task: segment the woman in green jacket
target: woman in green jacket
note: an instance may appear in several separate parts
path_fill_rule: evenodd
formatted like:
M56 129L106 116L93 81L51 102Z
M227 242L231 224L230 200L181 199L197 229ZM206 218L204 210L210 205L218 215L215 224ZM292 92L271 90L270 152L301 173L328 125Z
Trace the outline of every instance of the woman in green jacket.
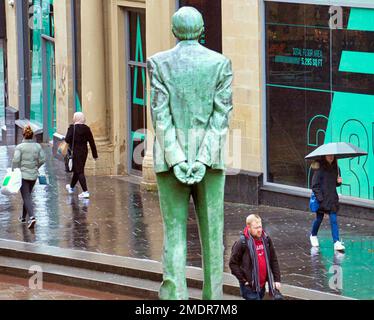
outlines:
M27 213L29 216L28 227L29 229L34 228L36 221L34 214L31 194L39 175L38 169L45 163L45 154L40 144L33 141L34 132L30 126L26 126L24 129L23 134L24 139L22 143L16 147L12 165L12 169L16 168L20 168L22 175L22 181L21 194L24 202L23 209L23 215L18 219L22 223L26 223Z

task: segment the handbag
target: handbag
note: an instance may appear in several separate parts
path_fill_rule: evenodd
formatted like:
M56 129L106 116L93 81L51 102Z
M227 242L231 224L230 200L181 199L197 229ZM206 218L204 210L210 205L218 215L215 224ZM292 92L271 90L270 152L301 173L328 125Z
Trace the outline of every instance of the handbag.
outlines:
M72 155L68 160L68 166L69 172L72 172L73 170L73 160Z
M320 206L320 204L314 193L315 192L312 192L309 203L309 207L312 212L317 212Z
M285 300L284 296L283 296L279 290L275 289L274 288L274 293L273 300Z
M66 157L68 153L69 146L67 142L66 144L66 141L62 141L59 145L57 152L64 157Z
M57 153L60 154L64 157L68 154L69 146L67 142L66 141L62 141L59 145L57 149Z

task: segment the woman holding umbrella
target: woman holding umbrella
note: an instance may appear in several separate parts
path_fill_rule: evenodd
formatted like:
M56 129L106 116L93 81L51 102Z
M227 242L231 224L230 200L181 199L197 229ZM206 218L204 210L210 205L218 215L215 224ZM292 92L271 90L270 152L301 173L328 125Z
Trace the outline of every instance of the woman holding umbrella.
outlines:
M353 158L367 155L367 152L352 144L344 142L335 142L333 143L328 143L321 146L305 157L304 159L315 160L312 164L312 169L314 169L314 173L312 181L312 190L319 203L319 207L316 213L317 217L313 224L310 240L313 247L318 247L319 244L317 236L319 228L323 220L325 214L329 214L330 221L333 240L334 242L334 249L338 251L344 251L345 249L339 238L339 232L337 218L337 214L339 210L339 199L336 188L342 185L343 181L341 177L340 169L337 164L337 159Z
M337 161L334 155L329 155L322 157L320 161L314 161L311 168L315 170L312 181L312 189L319 203L319 208L316 214L316 219L313 224L310 240L313 247L318 247L319 245L317 235L325 214L329 215L334 246L334 250L340 251L344 251L345 249L339 238L339 231L337 219L337 214L339 210L339 198L336 190L343 182L340 176L340 169L338 168Z

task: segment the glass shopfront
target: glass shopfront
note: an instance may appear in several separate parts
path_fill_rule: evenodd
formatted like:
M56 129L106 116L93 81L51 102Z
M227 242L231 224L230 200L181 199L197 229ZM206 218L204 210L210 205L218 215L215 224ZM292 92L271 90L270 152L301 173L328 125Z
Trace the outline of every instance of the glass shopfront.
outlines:
M56 130L56 74L55 69L56 65L55 61L54 34L54 19L53 4L54 0L34 0L32 7L32 16L31 20L32 28L30 32L31 56L31 93L30 120L40 125L43 129L48 131L49 138L52 138L53 134ZM43 99L43 90L46 91L45 99ZM46 71L43 75L43 63ZM44 119L46 113L48 119ZM43 54L45 60L43 60Z
M266 67L267 181L273 183L306 188L310 187L311 176L310 163L304 161L304 156L323 143L344 141L352 143L367 151L369 155L361 158L338 160L344 183L339 192L344 195L374 200L374 150L373 146L374 134L374 9L279 2L265 2L266 46Z

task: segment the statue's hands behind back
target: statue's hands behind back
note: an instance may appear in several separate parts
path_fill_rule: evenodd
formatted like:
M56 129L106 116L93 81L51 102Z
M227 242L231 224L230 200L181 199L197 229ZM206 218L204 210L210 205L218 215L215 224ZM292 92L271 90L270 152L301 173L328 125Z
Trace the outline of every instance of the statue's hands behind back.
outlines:
M203 179L206 173L206 166L202 163L198 161L197 161L191 166L189 166L186 162L182 162L178 164L173 167L174 174L176 177L181 183L191 185L200 183Z
M203 179L206 173L206 165L198 161L196 161L190 168L187 174L187 182L190 186L191 185L200 183Z
M190 168L188 164L185 162L181 162L173 167L174 174L178 180L184 184L188 183L187 182L187 174Z

